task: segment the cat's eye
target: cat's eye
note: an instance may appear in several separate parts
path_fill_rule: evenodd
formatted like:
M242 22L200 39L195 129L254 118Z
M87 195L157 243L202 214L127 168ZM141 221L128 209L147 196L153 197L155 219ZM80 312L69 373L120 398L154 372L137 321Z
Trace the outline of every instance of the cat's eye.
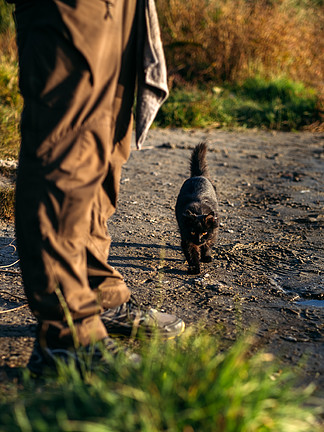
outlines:
M191 235L194 236L195 234L195 232L191 232Z
M201 235L205 236L209 233L207 232L205 232Z

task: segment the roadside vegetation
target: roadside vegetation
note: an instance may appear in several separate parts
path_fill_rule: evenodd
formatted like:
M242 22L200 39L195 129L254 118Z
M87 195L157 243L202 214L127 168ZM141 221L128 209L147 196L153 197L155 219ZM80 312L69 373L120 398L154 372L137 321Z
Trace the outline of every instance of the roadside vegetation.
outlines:
M187 82L237 82L258 75L271 79L284 75L294 81L301 81L308 85L313 85L319 89L323 83L323 35L324 5L322 0L182 0L158 0L163 40L171 79L181 78Z
M155 341L134 346L144 359L138 367L123 361L111 363L108 374L98 369L93 373L87 372L82 379L74 367L61 367L58 378L36 383L26 376L23 384L13 384L11 389L0 396L0 431L12 432L49 431L144 431L191 432L195 431L240 432L315 432L320 429L318 420L323 402L311 397L312 387L304 388L297 386L294 374L283 370L268 353L255 353L250 338L235 342L232 347L222 348L213 335L193 336L190 332L178 341L161 344ZM162 33L169 73L170 97L158 114L155 125L161 127L262 128L288 131L323 130L324 13L322 0L157 0ZM18 69L11 7L0 1L0 160L17 160L19 148L19 119L23 101L18 90ZM11 219L13 214L14 187L0 189L1 210L0 218ZM2 175L13 176L15 171L2 167Z
M171 95L159 114L157 122L160 126L170 125L180 127L251 127L280 130L323 130L324 66L324 5L322 0L261 0L257 1L241 0L158 0L162 33L169 73Z
M17 159L19 146L19 120L22 107L22 99L18 90L18 65L16 52L14 23L12 16L12 7L6 4L4 0L0 0L0 159Z
M121 357L117 361L107 358L110 365L107 373L99 369L95 373L85 372L83 379L73 366L61 365L58 379L49 379L43 384L26 379L25 383L10 400L3 397L0 406L0 431L10 432L75 431L104 432L108 431L175 432L211 431L224 432L320 432L316 417L321 410L309 404L319 402L310 398L313 388L295 389L293 375L277 366L270 354L262 353L251 355L253 340L249 337L239 340L223 353L215 337L188 332L177 340L163 343L157 339L149 343L143 343L138 349L142 357L142 363L135 365Z
M319 112L317 111L318 97L315 90L304 86L304 84L295 82L285 78L280 78L269 80L257 76L245 80L240 84L226 84L222 87L216 86L208 88L191 87L181 88L175 88L167 101L162 107L156 119L156 124L161 127L169 124L175 127L195 128L200 127L229 128L259 128L288 131L299 130L306 126L319 121Z
M18 66L16 50L14 22L12 16L12 6L6 4L4 0L0 0L0 174L5 177L12 179L15 177L15 169L7 166L7 161L15 161L18 157L20 140L19 129L19 121L22 108L22 99L19 93L18 84ZM0 187L0 200L1 204L0 211L0 219L8 220L12 221L14 216L15 195L14 186L9 185ZM1 161L5 161L4 165Z

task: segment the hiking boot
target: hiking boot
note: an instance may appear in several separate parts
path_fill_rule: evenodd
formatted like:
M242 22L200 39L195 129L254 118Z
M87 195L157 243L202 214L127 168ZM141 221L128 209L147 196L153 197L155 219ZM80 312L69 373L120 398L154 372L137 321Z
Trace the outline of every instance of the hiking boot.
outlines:
M140 362L140 356L125 349L121 349L117 343L109 337L104 338L104 339L86 347L73 348L69 349L61 348L57 348L41 347L38 341L35 341L34 348L28 363L27 366L33 378L38 378L44 375L49 375L57 374L59 361L68 365L71 361L76 367L82 375L85 370L93 369L93 366L100 364L104 365L108 365L107 357L115 357L122 352L124 353L128 360L135 364ZM110 354L107 356L106 353Z
M131 296L130 300L117 307L108 309L101 314L100 316L110 336L120 336L133 337L150 336L157 333L162 339L172 339L180 335L185 330L185 323L179 318L171 314L163 313L151 308L146 311L141 310L135 299Z

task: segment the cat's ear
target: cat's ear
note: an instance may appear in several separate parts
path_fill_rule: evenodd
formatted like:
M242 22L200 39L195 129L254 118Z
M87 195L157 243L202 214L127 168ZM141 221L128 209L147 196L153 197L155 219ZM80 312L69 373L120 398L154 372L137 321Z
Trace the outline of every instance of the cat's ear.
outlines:
M183 214L184 217L187 218L192 218L194 215L188 208Z
M216 220L214 211L211 211L210 213L205 216L205 220L207 224L213 224Z

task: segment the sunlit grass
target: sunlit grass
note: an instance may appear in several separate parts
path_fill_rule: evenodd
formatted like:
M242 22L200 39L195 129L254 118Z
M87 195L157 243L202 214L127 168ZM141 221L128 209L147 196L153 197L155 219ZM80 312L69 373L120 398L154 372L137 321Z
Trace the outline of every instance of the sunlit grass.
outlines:
M18 88L18 76L17 62L12 58L3 55L0 59L0 159L17 159L19 150L20 140L19 126L20 114L22 107L22 100Z
M318 105L318 99L314 90L306 88L303 84L284 79L266 80L262 78L256 77L245 80L240 84L226 85L222 87L213 86L201 89L187 87L173 90L169 98L159 112L155 124L162 127L168 126L189 128L194 127L221 127L225 128L238 127L250 127L280 130L299 130L319 120L320 116Z
M324 8L321 0L209 0L159 0L157 4L159 10L162 33L170 76L175 80L183 79L188 82L199 81L236 82L258 74L271 78L284 74L294 81L300 81L317 88L323 95L322 80L324 69L324 40L323 36Z
M127 431L156 432L164 431L271 432L315 432L320 430L317 417L321 409L321 401L311 399L312 388L297 388L292 373L280 369L271 355L262 353L250 355L251 339L247 338L236 342L230 349L222 352L215 337L189 332L176 341L163 343L157 339L138 348L142 358L141 364L134 365L122 356L116 361L109 360L110 368L105 373L98 368L97 372L85 374L84 380L71 365L67 367L62 366L58 378L42 383L27 381L24 389L12 401L0 405L0 430L8 432L47 431Z

